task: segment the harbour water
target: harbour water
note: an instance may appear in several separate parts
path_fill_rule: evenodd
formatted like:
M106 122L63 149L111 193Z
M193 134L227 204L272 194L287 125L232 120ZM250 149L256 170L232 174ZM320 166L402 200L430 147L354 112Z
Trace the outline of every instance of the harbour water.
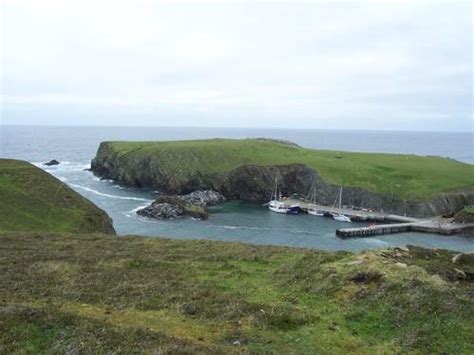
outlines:
M345 224L328 219L306 215L290 216L272 213L262 206L234 201L210 208L210 218L206 221L183 219L161 221L151 220L136 215L136 210L150 203L156 194L152 191L121 187L110 181L102 181L87 170L100 142L108 140L166 140L223 137L235 138L254 137L265 137L291 140L305 147L325 149L417 154L422 155L439 155L470 163L474 162L472 144L474 135L467 133L369 132L357 131L288 130L201 128L77 127L40 127L0 126L0 158L15 158L30 161L58 178L106 211L112 218L118 234L123 235L163 236L180 239L206 239L313 248L325 250L363 250L410 244L472 252L474 248L474 239L463 236L444 236L416 233L406 233L368 238L344 240L335 237L335 230ZM46 167L41 163L55 158L61 162L59 166Z

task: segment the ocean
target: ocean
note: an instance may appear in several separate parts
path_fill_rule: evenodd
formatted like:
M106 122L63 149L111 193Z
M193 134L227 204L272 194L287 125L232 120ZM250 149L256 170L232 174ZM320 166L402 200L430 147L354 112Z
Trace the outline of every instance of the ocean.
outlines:
M467 133L366 131L248 129L234 128L123 127L64 127L0 126L0 157L22 159L30 162L50 173L106 211L113 219L115 229L119 235L161 236L179 239L204 239L311 248L326 250L344 250L353 251L411 244L435 248L443 248L468 252L474 251L474 239L462 236L444 236L416 233L407 233L367 238L343 240L336 237L334 230L344 224L328 219L306 215L290 216L271 213L264 206L234 201L210 208L210 218L205 221L183 219L156 221L137 216L136 210L152 202L156 195L153 191L122 187L111 181L100 180L87 170L100 142L114 140L178 140L183 139L264 137L290 140L304 147L348 151L399 153L442 156L468 163L474 163L474 134ZM55 158L62 163L58 166L46 167L43 163Z

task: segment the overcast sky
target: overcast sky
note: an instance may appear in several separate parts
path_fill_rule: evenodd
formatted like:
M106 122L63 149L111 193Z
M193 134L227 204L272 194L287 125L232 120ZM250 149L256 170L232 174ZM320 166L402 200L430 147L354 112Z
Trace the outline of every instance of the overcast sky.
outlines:
M473 9L471 3L399 1L391 4L378 2L254 3L193 3L145 1L46 1L1 0L1 72L2 124L206 126L298 128L430 130L473 131L472 100L473 60L472 25Z

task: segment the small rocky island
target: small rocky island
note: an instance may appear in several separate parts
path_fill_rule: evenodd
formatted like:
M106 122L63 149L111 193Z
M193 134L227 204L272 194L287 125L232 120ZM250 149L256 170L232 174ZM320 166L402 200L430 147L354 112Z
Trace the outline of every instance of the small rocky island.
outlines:
M137 214L145 217L159 219L170 219L188 216L194 218L203 220L208 218L208 214L206 210L206 206L214 205L226 201L226 198L218 192L211 190L200 190L184 195L171 196L167 195L158 197L151 205L137 211Z

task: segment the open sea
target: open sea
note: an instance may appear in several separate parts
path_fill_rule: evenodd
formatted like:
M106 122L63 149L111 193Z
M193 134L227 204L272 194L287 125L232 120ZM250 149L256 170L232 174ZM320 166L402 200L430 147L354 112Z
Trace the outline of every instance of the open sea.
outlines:
M290 140L304 147L345 151L400 153L449 157L470 164L474 163L474 133L449 133L373 131L298 130L208 128L136 127L62 127L0 126L0 157L21 159L31 162L59 179L106 211L113 218L115 230L120 235L162 236L179 239L204 239L313 248L324 250L347 250L351 251L382 248L411 244L435 248L442 248L468 252L474 252L474 238L462 236L445 236L417 233L406 233L366 238L343 240L335 237L335 229L345 224L328 219L305 215L291 216L276 214L259 205L233 201L210 208L210 218L205 221L183 219L156 221L137 216L136 210L152 202L155 196L153 191L121 187L111 181L100 180L87 170L101 140L177 140L181 139L265 137ZM41 164L54 158L61 162L60 166L46 167Z

